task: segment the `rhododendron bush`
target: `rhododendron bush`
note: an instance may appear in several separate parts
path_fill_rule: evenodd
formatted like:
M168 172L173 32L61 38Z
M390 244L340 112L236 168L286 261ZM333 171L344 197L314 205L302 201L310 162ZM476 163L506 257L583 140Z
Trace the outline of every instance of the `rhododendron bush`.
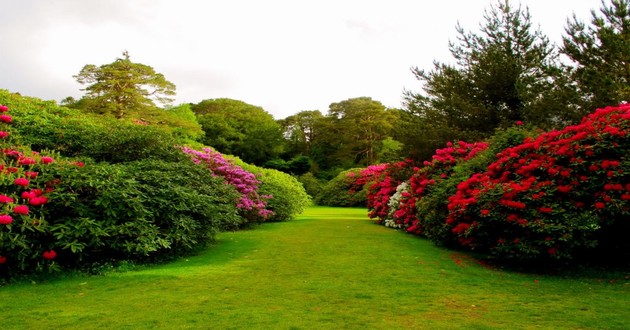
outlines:
M497 156L498 160L490 165L485 173L476 174L460 184L455 194L449 198L447 224L462 245L477 250L488 252L498 257L523 259L542 258L570 258L590 248L602 247L609 251L627 255L629 246L625 235L630 227L630 122L630 104L598 110L594 113L584 118L581 124L542 134L536 138L527 139L523 144L505 150Z
M527 138L528 134L520 128L510 129L490 141L497 144L485 152L488 144L469 144L459 142L437 151L433 160L414 170L414 174L407 180L393 180L391 176L385 175L371 187L370 216L389 227L402 228L411 233L426 235L436 243L442 245L456 244L462 247L486 253L502 259L534 260L547 259L551 260L580 257L588 253L602 253L627 258L629 249L625 235L630 229L630 139L628 135L630 124L630 106L623 105L599 110L583 119L581 124Z
M461 161L467 161L488 147L488 143L468 143L460 140L454 144L449 142L446 148L437 150L431 161L425 161L423 168L413 167L413 173L407 181L401 182L395 179L391 172L400 172L406 168L402 165L410 162L401 163L391 166L388 174L380 182L373 184L370 188L371 192L368 205L372 207L369 216L373 218L378 217L380 222L385 223L391 227L403 228L409 232L420 234L423 230L422 222L417 216L416 204L422 197L428 193L433 185L449 176L454 165ZM393 191L396 195L390 195ZM393 185L399 183L398 187ZM394 169L399 171L390 171Z
M195 150L190 148L184 147L183 152L189 155L196 164L202 164L214 174L223 178L225 182L235 187L241 196L237 202L236 207L240 210L240 214L252 222L262 222L273 214L272 210L267 209L267 200L273 197L269 195L258 195L258 189L261 182L257 179L255 175L236 165L224 158L222 154L210 148L205 148L201 151Z
M367 206L368 187L378 180L387 167L387 164L370 165L366 168L356 168L343 171L325 185L321 192L316 199L316 203L320 205L333 206Z

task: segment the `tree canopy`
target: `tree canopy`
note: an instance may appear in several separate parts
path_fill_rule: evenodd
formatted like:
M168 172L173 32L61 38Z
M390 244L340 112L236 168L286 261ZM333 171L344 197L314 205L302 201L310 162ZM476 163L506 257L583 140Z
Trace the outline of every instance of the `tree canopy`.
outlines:
M74 77L80 84L87 85L83 90L87 92L82 99L75 103L75 107L82 108L88 111L104 114L111 114L119 118L125 117L127 112L133 110L137 111L156 107L156 101L162 105L168 105L174 100L169 97L175 95L175 85L151 67L140 63L135 63L130 60L128 52L124 51L123 58L118 58L112 63L99 66L88 64Z
M282 152L283 138L280 126L270 114L260 107L240 101L225 98L204 100L197 104L191 105L191 109L197 116L205 135L201 142L216 149L220 152L237 156L246 162L261 165L268 161L277 157Z
M574 66L568 67L569 74L581 114L583 115L592 111L596 108L611 105L616 105L622 102L630 102L630 0L612 0L610 5L606 6L603 1L599 14L593 9L592 13L591 25L587 25L574 17L567 21L566 35L563 39L562 53L568 56Z
M428 71L414 67L412 72L422 85L422 92L405 91L406 110L414 116L406 118L415 123L407 129L411 145L428 142L432 144L431 150L444 143L444 139L457 138L477 139L490 135L496 128L511 125L516 121L525 121L542 126L549 126L562 119L562 104L556 101L562 95L554 91L553 84L561 75L557 60L557 53L543 33L532 28L531 18L527 8L514 8L508 0L491 6L485 13L479 33L467 32L460 24L456 27L458 34L457 41L448 45L456 64L434 63L434 70ZM425 129L439 132L427 133L429 137L438 141L427 141L417 134L426 134Z

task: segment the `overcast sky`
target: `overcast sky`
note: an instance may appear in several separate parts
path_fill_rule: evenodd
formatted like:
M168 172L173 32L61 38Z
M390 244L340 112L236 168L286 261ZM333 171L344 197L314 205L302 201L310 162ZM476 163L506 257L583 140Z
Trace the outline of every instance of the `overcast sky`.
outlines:
M482 21L484 10L497 1L484 0L150 0L0 0L0 88L45 99L60 100L68 96L82 97L81 86L73 78L85 64L101 65L113 62L126 49L133 61L151 66L177 86L176 104L226 97L260 106L279 119L303 110L327 110L330 103L363 96L371 97L390 107L400 107L403 89L420 90L419 86L409 69L414 66L430 70L433 60L449 62L448 42L458 37L455 28L458 21L467 30L475 30ZM590 9L600 9L601 0L522 0L522 5L529 7L533 22L554 42L560 41L567 18L574 14L582 20L590 20Z

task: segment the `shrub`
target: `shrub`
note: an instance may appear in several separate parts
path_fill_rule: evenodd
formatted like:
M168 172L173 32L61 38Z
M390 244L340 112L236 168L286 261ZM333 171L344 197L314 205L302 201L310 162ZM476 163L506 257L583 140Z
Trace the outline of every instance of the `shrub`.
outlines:
M380 164L378 165L372 165L365 168L356 168L343 171L327 183L315 200L316 204L330 206L339 206L350 207L367 206L367 201L368 187L377 181L387 166L386 164Z
M600 109L583 119L581 124L542 134L536 138L529 138L522 144L505 150L497 155L497 160L488 166L486 171L476 174L458 185L456 193L449 198L447 226L463 246L491 254L498 258L523 260L572 258L581 254L586 250L600 248L599 259L612 251L614 256L628 260L629 245L625 235L630 228L630 168L630 105Z
M421 223L423 230L423 234L429 238L438 245L444 245L453 246L457 244L449 228L444 221L448 215L448 198L456 193L458 184L466 180L474 174L485 171L488 165L496 160L496 154L507 148L515 146L522 143L524 139L534 134L532 131L521 125L517 125L509 128L497 130L493 136L488 141L487 149L469 156L464 157L463 161L458 161L453 167L445 179L438 179L428 192L416 202L417 218Z
M205 148L201 151L183 147L182 149L183 153L189 155L194 163L202 165L208 170L215 175L223 178L224 182L234 187L241 196L236 202L236 206L240 214L251 222L261 222L270 217L274 213L267 206L267 200L273 197L269 195L261 195L259 192L259 187L261 183L254 174L245 170L227 159L220 153L210 148Z
M325 183L318 179L310 171L298 177L298 181L302 184L307 194L313 198L319 194L322 190Z
M0 104L4 103L9 105L15 115L15 119L12 124L15 135L15 143L26 145L30 145L33 150L55 150L64 156L85 158L89 157L97 161L106 161L112 163L117 163L152 158L175 161L180 159L181 153L173 147L178 142L169 131L159 127L138 125L107 117L83 113L78 110L64 108L57 105L52 101L43 101L35 98L23 97L0 89Z
M261 183L258 193L272 197L267 200L267 207L274 213L266 220L271 221L284 221L292 219L296 215L302 213L305 207L311 204L311 198L306 192L303 185L294 177L288 174L272 169L261 168L244 162L238 158L235 157L230 160L248 171L255 174L257 178Z

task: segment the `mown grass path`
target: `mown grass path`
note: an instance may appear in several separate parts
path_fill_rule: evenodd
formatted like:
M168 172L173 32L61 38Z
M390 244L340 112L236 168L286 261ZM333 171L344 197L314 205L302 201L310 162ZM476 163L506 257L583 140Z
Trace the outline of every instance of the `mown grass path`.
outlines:
M0 329L347 329L628 329L630 325L630 285L627 278L565 278L513 273L484 267L463 254L435 247L428 241L376 225L367 219L365 210L313 207L295 221L264 225L254 230L221 234L217 245L202 254L169 264L104 276L63 278L44 283L12 285L0 288Z

